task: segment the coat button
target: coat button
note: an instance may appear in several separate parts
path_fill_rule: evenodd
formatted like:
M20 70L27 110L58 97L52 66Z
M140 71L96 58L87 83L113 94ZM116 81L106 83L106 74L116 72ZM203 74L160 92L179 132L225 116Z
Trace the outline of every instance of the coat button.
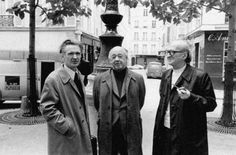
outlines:
M108 106L108 110L110 110L110 106Z
M82 123L84 123L84 120L82 120Z
M79 110L80 109L83 107L79 106Z

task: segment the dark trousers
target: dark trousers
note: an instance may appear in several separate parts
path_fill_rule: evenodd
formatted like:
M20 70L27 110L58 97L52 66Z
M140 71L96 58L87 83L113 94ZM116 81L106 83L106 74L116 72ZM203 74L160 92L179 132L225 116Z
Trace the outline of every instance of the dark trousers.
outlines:
M162 150L160 154L161 155L171 155L171 130L168 128L164 127L163 131L162 144L163 145Z
M119 121L120 123L119 119L113 126L112 129L112 155L128 155L127 148L127 141L125 139L123 134L122 133L121 127Z

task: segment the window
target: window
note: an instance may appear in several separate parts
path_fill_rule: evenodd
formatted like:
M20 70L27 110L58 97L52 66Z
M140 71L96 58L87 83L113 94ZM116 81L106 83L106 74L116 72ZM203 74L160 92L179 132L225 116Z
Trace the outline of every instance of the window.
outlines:
M148 28L148 22L149 21L145 20L141 23L143 24L143 28Z
M143 32L143 40L146 41L147 41L147 32Z
M144 9L143 14L143 16L148 16L148 10L146 9Z
M151 46L151 53L154 54L155 54L156 50L155 52L156 48L156 46L157 45L153 44Z
M167 43L171 42L170 41L170 27L167 27Z
M0 1L0 14L6 14L6 10L5 3L4 1Z
M156 41L156 32L152 32L151 35L151 39L152 41Z
M138 52L138 47L139 49L138 44L134 44L134 54L137 54Z
M143 44L142 50L143 54L146 54L148 52L147 49L147 44Z
M227 15L225 15L225 24L228 24L229 22L229 16Z
M139 27L139 22L140 21L136 20L134 22L134 27L137 28Z
M156 21L154 20L152 20L152 28L156 28Z
M134 40L137 41L139 40L139 33L138 32L134 32Z
M20 77L18 76L5 76L5 90L20 90Z
M225 67L226 66L224 66L227 58L228 48L228 42L226 41L224 42L223 51L223 62L222 73L223 81L224 81Z

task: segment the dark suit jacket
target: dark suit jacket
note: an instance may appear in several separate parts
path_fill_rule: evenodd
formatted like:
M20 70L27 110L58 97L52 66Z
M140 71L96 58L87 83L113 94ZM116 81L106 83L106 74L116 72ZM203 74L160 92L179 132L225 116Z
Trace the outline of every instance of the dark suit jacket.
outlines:
M171 82L172 70L168 70L163 74L160 87L160 99L159 106L157 111L154 130L153 149L153 155L158 155L162 148L161 141L162 141L163 121L168 102L170 101L171 125L172 134L171 141L171 155L208 155L207 126L206 113L214 110L217 105L216 103L215 96L211 80L207 73L205 73L188 65L179 78L176 83L177 86L183 86L188 89L191 93L190 98L183 100L178 96L176 88L171 88Z

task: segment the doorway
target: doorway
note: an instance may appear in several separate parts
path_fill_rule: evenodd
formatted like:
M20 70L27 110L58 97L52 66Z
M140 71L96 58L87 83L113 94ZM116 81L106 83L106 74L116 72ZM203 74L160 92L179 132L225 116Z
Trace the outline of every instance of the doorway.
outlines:
M53 71L54 71L55 67L54 62L41 62L41 91L42 91L44 83L48 75Z
M195 67L198 68L199 66L199 43L195 43Z

